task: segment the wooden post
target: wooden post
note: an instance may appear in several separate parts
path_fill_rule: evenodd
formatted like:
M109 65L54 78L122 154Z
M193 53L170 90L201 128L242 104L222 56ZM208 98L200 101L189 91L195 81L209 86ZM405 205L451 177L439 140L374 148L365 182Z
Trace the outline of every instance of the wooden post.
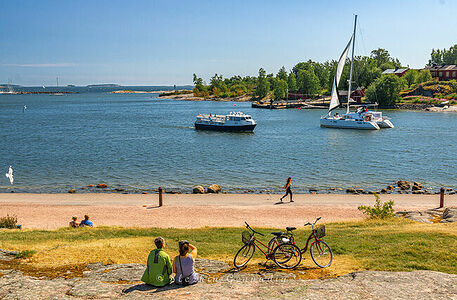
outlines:
M159 196L159 206L160 208L163 204L163 200L162 198L163 188L161 187L158 188Z
M439 206L440 208L444 207L444 195L445 189L443 186L440 190L440 206Z

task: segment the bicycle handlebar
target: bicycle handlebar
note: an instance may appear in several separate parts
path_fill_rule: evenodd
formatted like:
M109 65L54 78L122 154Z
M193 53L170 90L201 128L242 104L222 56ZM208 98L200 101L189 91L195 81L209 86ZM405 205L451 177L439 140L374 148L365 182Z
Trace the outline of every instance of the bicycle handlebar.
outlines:
M261 233L256 231L251 227L250 226L247 222L245 222L246 226L246 228L250 229L252 232L258 234L262 236L266 236L265 235Z
M314 223L306 222L308 223L304 224L304 226L313 225L313 226L323 217L318 217L315 221Z

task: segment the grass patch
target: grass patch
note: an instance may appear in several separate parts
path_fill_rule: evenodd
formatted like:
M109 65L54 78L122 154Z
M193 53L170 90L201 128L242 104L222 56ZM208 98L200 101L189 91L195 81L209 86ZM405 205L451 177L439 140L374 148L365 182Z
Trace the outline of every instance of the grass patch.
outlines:
M145 263L149 251L154 248L153 241L156 236L163 236L166 241L165 249L172 257L177 255L178 240L186 239L197 246L200 257L221 260L231 263L236 252L241 246L241 233L245 228L218 228L178 229L98 227L96 228L64 228L52 231L39 230L5 231L0 237L0 248L25 252L37 251L22 263L35 270L72 267L100 261L106 263ZM335 255L334 262L330 269L333 274L342 274L358 270L410 271L425 269L457 274L457 224L424 224L396 218L381 220L377 219L356 222L334 223L325 224L327 235L324 239L332 248ZM303 247L310 232L309 228L302 228L296 231L296 241L299 246ZM314 267L308 252L303 256L305 269ZM263 241L267 240L269 233L278 229L255 228L268 236L259 238ZM265 260L260 251L256 251L252 264Z

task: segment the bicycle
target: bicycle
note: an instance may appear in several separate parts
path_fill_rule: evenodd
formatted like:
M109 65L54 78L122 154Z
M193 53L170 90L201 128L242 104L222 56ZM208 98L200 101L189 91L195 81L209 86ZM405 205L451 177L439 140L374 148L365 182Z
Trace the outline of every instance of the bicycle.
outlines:
M266 259L274 261L280 268L290 269L294 268L300 264L302 258L302 254L299 248L295 244L287 243L283 243L273 246L274 245L267 246L255 237L255 233L265 237L265 235L252 229L246 221L245 223L247 230L242 232L242 241L244 244L238 251L234 259L234 266L239 269L245 266L249 262L257 248L264 254ZM260 243L266 250L265 252L258 244Z
M310 246L310 254L312 259L316 265L322 268L328 267L331 265L333 258L333 254L331 249L329 245L321 239L325 236L325 225L318 226L315 230L315 225L322 217L318 217L314 223L307 222L304 226L312 225L312 230L307 240L304 248L300 250L303 255L307 251L310 240L314 239ZM278 239L283 238L289 239L288 243L295 245L295 239L292 231L296 229L295 227L286 227L287 233L280 232L274 233Z

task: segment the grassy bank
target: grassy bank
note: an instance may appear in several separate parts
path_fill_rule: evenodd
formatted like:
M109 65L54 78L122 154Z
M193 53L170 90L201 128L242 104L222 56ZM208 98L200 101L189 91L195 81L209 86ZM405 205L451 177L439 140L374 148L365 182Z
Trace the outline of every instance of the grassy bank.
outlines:
M153 247L153 238L160 235L167 240L166 250L172 256L177 254L177 240L186 239L197 246L200 257L223 260L231 262L236 251L240 248L242 228L162 229L152 228L148 229L132 228L102 227L89 229L84 228L78 229L65 228L54 231L30 230L5 230L0 233L0 248L11 250L23 250L37 251L30 257L9 263L9 267L17 268L32 272L46 269L48 273L54 270L80 269L88 263L101 261L105 263L145 263L147 255ZM385 221L371 221L336 223L327 224L327 236L324 238L334 250L335 258L334 263L329 270L335 275L361 270L409 271L423 269L457 274L457 224L424 224L398 219L392 219ZM296 232L296 240L300 246L304 245L310 229L299 228ZM314 267L308 252L304 257L304 266L308 268ZM262 240L269 238L268 233L274 229L257 229L267 235ZM257 250L254 262L263 260ZM7 267L3 262L3 267Z

